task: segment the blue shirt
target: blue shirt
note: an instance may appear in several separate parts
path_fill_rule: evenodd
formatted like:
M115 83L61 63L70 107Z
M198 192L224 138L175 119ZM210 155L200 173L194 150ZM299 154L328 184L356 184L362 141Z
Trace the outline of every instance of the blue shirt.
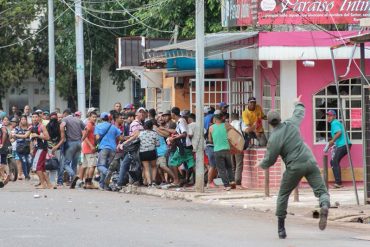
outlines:
M164 137L160 136L159 137L159 145L160 143L159 147L156 148L158 157L160 157L165 156L165 155L167 151L167 145Z
M207 131L209 127L210 127L212 119L214 115L215 114L209 114L205 116L204 119L204 127Z
M341 131L341 135L340 136L335 142L336 147L341 147L345 145L346 144L345 142L344 133L347 133L346 134L348 142L348 144L352 144L351 143L348 137L348 133L346 132L345 132L344 127L342 123L339 120L335 119L330 123L331 127L331 137L334 138L335 134L339 131Z
M102 135L103 136L99 144L99 150L104 149L116 150L116 141L117 137L121 135L121 131L115 126L110 123L106 122L104 122L99 124L95 127L94 134L95 135L99 135L101 139ZM109 126L111 128L108 130Z

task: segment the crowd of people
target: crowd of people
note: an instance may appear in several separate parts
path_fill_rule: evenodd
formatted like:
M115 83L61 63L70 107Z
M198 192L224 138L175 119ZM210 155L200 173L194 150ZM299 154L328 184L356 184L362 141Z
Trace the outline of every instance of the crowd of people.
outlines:
M61 112L58 108L54 113L37 109L33 113L27 104L21 112L13 105L11 114L0 111L1 126L0 131L0 186L4 186L9 180L9 170L6 159L10 151L17 164L19 180L30 180L32 174L36 174L38 178L37 189L48 189L68 186L72 189L78 186L86 189L119 190L129 183L154 187L176 187L194 184L195 174L195 154L202 144L205 149L206 179L207 187L217 187L213 181L216 177L220 177L226 190L241 187L242 159L242 154L231 154L227 134L228 129L234 128L248 137L257 138L261 145L265 145L261 123L265 116L253 97L248 100L248 107L243 114L243 122L236 113L229 116L227 103L221 102L215 107L205 107L204 111L205 117L204 130L199 130L195 115L188 110L181 110L177 107L160 113L153 109L137 108L132 104L128 104L123 107L118 101L111 111L98 113L96 108L88 108L86 120L81 119L81 112L71 112L70 108ZM205 142L200 141L203 134Z
M207 187L212 188L218 186L213 182L216 177L220 178L225 189L242 188L243 152L230 152L231 148L228 138L228 130L233 128L243 135L246 141L245 149L252 143L264 147L267 143L262 123L267 118L254 97L250 97L245 110L242 114L228 113L228 105L222 101L214 107L208 105L204 109L204 127L201 131L196 123L196 116L188 110L181 110L177 107L159 113L154 109L137 108L132 104L128 104L123 107L118 101L109 112L98 113L96 108L88 108L86 119L81 119L81 112L72 112L68 108L62 112L58 109L51 113L39 109L32 112L27 104L21 112L13 105L11 114L0 111L1 126L0 131L0 188L9 181L9 169L7 165L7 157L10 151L17 164L19 180L30 180L32 174L36 174L38 178L37 188L46 189L68 186L72 189L77 186L87 189L119 190L128 183L153 187L177 187L195 184L195 153L203 145L205 151L206 179ZM337 187L341 187L339 162L346 152L337 152L332 161ZM330 144L340 141L340 132L333 130L333 140ZM328 122L338 123L332 120L333 111L328 111ZM204 142L200 141L203 134Z

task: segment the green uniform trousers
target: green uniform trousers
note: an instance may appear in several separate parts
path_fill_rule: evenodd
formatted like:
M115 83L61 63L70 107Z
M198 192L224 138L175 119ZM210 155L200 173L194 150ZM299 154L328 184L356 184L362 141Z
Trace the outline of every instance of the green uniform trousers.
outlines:
M276 216L285 218L287 214L288 200L291 193L297 186L302 178L305 177L313 190L315 197L319 198L320 206L321 207L324 205L330 207L330 197L328 193L327 189L321 176L320 171L316 164L311 161L307 161L300 163L292 163L287 166L286 170L283 175L277 200Z

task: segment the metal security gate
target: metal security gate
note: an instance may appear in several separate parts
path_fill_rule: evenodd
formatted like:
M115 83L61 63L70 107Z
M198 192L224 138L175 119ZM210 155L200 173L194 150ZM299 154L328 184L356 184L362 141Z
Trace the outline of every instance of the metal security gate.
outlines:
M363 122L363 151L364 179L364 198L365 204L370 204L370 90L369 86L363 86L363 113L364 113L362 118Z
M230 80L230 84L228 79L205 79L204 82L205 83L204 90L204 106L212 106L216 108L218 103L223 102L229 105L229 113L234 112L240 115L245 108L247 103L248 98L253 95L253 83L252 79L249 78L235 79ZM195 78L190 81L190 99L191 111L195 113L196 105L196 99Z

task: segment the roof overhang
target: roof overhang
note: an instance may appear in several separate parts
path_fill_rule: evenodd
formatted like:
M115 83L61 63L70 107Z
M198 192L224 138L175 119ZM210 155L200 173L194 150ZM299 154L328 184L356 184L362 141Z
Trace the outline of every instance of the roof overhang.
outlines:
M246 47L256 46L256 38L259 32L233 32L227 33L221 32L223 33L214 33L205 35L205 41L204 45L205 49L205 57L211 59L215 57L219 58L219 56L226 52L242 49ZM196 39L183 42L159 47L146 50L146 54L147 60L154 61L159 60L164 58L187 57L195 57L196 45Z

